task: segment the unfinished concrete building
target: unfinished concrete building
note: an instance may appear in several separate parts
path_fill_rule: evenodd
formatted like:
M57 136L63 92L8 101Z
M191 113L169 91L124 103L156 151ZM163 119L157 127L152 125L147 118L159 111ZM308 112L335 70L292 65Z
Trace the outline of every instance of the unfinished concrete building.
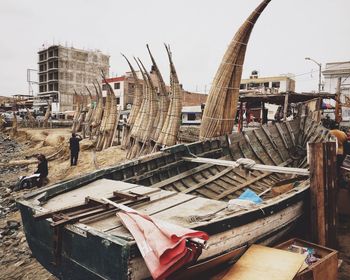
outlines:
M108 78L109 72L109 56L104 54L99 51L88 51L65 47L58 45L53 45L38 52L39 58L38 64L39 86L39 92L34 104L40 106L44 106L50 102L52 107L52 112L60 112L74 110L74 89L78 92L85 92L85 85L92 86L92 82L97 79L101 81L101 68Z

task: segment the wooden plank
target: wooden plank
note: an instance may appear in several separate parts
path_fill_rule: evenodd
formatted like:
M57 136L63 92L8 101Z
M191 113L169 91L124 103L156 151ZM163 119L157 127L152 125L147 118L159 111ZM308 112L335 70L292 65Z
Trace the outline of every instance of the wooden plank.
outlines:
M310 167L310 197L311 231L311 235L312 241L318 244L325 246L326 242L325 213L324 202L325 202L324 191L325 180L324 179L324 160L323 143L309 143Z
M284 161L286 160L283 156L283 155L279 149L279 148L276 143L267 127L265 126L261 126L262 130L265 134L267 138L270 142L275 151L279 155L283 162Z
M287 150L289 150L289 147L287 141L286 141L284 133L281 127L280 123L276 123L275 125L279 134L286 149Z
M217 179L229 172L234 168L232 167L227 167L222 171L211 177L189 188L184 191L181 192L185 193L189 193L200 188Z
M277 165L279 166L271 165L255 164L250 167L246 169L252 170L256 170L264 172L266 172L266 171L270 173L274 172L286 174L288 174L309 175L309 171L307 169L290 167L285 167L285 165ZM236 161L222 160L218 159L204 158L199 157L193 158L184 157L182 158L186 161L201 163L210 163L218 165L230 167L235 168L240 166L240 164Z
M221 280L254 280L258 279L281 280L291 280L296 275L303 263L306 257L305 255L267 247L259 245L252 245L230 270Z
M252 150L254 155L258 158L261 163L265 164L267 163L259 153L255 146L255 145L252 144L250 139L248 135L246 134L248 133L242 132L244 137L243 137L248 145L251 149Z
M257 130L253 130L253 132L262 148L264 149L266 153L275 165L278 165L278 163L272 155L266 146L263 142L263 140L257 132Z
M287 122L285 123L288 131L290 135L290 136L291 139L294 147L296 144L295 136L293 132L293 130L290 124L290 122Z

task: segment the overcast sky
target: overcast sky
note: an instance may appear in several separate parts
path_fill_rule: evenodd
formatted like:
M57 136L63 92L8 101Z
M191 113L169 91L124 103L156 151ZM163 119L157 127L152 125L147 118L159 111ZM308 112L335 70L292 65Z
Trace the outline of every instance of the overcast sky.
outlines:
M163 43L170 43L179 78L185 89L192 91L208 91L218 66L230 40L253 9L259 4L261 0L184 0L170 1L164 0L132 1L62 0L58 1L46 0L0 0L0 95L24 94L28 92L26 68L37 68L37 52L44 44L48 46L53 43L85 49L98 49L110 55L110 75L120 75L129 70L120 53L139 56L149 67L150 63L145 45L149 44L167 83L169 74L167 58ZM260 76L271 76L288 73L295 74L297 92L317 90L318 78L318 66L303 59L308 56L322 63L350 60L350 0L272 0L257 22L250 38L246 56L243 78L247 78L252 70L258 69Z

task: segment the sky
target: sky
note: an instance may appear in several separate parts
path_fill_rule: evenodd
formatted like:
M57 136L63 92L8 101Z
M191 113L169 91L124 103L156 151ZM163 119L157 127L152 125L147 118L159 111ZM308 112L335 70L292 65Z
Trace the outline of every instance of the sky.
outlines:
M216 71L230 41L239 27L260 2L260 0L179 0L175 1L161 0L134 1L104 0L62 0L58 1L46 0L0 0L0 95L28 94L27 68L37 69L38 52L43 45L60 44L64 46L93 50L98 49L110 56L110 76L121 75L129 70L120 52L130 57L137 56L150 68L151 63L147 53L146 44L148 43L166 82L169 83L169 68L164 43L170 44L179 79L185 89L191 91L208 92ZM326 62L350 61L350 0L272 0L258 20L251 35L247 50L242 78L248 78L252 70L258 70L261 77L291 73L295 75L297 92L318 90L318 65L303 58L310 57L319 62L324 67ZM37 79L36 73L32 71L32 79Z

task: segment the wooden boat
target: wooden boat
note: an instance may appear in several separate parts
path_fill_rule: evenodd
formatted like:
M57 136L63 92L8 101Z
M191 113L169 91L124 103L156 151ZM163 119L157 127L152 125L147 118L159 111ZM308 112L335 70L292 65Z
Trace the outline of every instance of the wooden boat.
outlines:
M210 235L207 246L197 261L188 271L196 271L203 267L210 268L211 263L215 264L231 259L241 253L250 244L258 242L267 244L275 241L292 228L303 213L303 207L309 184L308 176L283 174L283 167L291 167L291 173L297 173L307 167L306 152L306 143L322 141L327 137L328 131L317 123L306 117L283 123L278 123L238 134L233 134L211 140L170 147L165 150L107 168L30 193L18 201L27 240L35 258L48 270L61 279L141 279L149 277L149 272L142 258L133 238L115 214L118 209L107 207L100 199L104 197L122 203L148 215L190 228L202 230ZM248 188L256 193L263 199L262 203L247 209L228 210L228 201L238 197ZM247 169L245 166L235 167L227 162L247 158L254 160L256 164L273 165L277 172ZM275 186L286 184L294 181L294 185L289 191L276 195L273 191ZM207 163L194 162L203 160Z

